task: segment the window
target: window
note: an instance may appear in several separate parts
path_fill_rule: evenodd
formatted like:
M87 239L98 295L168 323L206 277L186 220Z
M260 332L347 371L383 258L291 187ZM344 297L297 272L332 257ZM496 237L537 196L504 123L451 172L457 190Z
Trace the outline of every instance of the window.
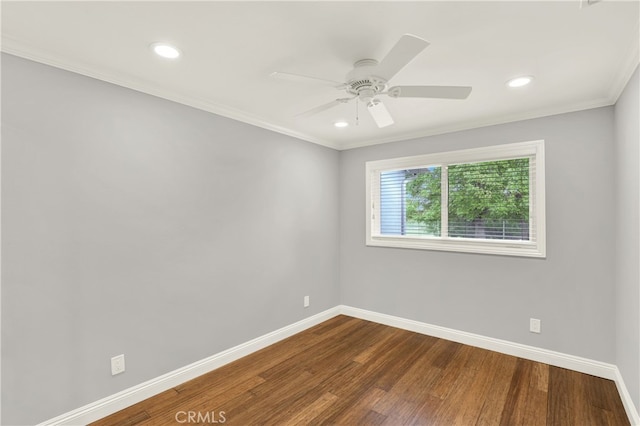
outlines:
M544 145L543 141L528 142L394 159L366 162L367 190L367 245L537 257L545 257Z

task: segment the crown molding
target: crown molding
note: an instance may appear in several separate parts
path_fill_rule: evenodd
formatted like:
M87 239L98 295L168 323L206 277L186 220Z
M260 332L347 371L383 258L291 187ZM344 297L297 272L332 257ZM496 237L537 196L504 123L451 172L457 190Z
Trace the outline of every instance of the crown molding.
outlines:
M627 48L625 58L618 67L619 71L615 79L614 78L609 91L609 96L613 104L615 104L625 88L640 62L640 20L635 25L631 39Z
M490 119L471 120L464 122L448 125L434 127L417 132L410 133L406 133L387 138L362 141L349 142L341 145L340 150L346 150L394 142L406 141L457 132L527 120L540 118L608 106L612 105L616 102L608 97L589 101L577 103L566 106L543 108L534 111L504 116L498 118Z
M3 35L1 48L2 52L40 63L110 83L144 93L185 105L272 131L337 150L341 147L334 142L325 140L272 123L261 117L233 108L215 103L193 96L187 96L127 75L123 73L102 71L95 67L80 64L57 57L37 48L25 44L8 36Z
M410 132L387 137L362 139L344 142L319 138L269 121L262 117L192 96L187 96L127 75L123 73L103 71L91 66L83 65L51 55L50 53L24 43L6 35L2 37L1 51L16 56L86 76L175 102L282 134L304 141L341 151L382 144L422 138L456 132L561 114L614 105L640 62L639 46L640 34L640 22L635 27L633 40L629 44L625 58L618 68L619 72L614 78L607 95L603 98L561 106L555 106L527 112L486 119L472 120L446 125L432 127L416 132Z

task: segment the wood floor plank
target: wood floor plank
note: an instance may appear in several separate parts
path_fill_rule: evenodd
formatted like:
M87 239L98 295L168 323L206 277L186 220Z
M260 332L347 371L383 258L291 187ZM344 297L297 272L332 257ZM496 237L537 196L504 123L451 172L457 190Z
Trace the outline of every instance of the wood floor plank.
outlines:
M549 393L547 417L547 425L598 425L603 424L626 425L630 424L623 407L618 393L613 382L561 368L550 366L549 371ZM609 406L611 409L600 408Z
M304 372L301 374L293 373L287 376L285 380L281 381L269 380L248 392L252 397L248 399L242 398L235 398L220 406L220 409L228 413L230 419L233 419L234 424L250 424L258 419L260 424L274 424L268 421L273 417L275 413L280 412L289 408L295 408L292 404L292 400L296 399L296 395L300 395L306 384L312 382L312 374L308 372ZM307 407L297 407L297 410L302 411ZM273 400L279 401L278 405L273 404Z
M127 411L122 411L111 417L102 420L94 423L96 425L109 424L107 425L130 426L137 426L141 425L143 421L150 419L149 415L146 411L139 409L135 410Z
M92 423L92 426L109 426L114 425L123 426L136 425L152 417L149 411L154 412L154 408L161 406L174 399L178 393L175 389L170 389L166 391L158 394L153 397L118 412L108 417ZM137 419L136 423L131 423L132 419Z
M615 385L612 381L465 345L340 315L300 333L98 421L92 426L160 426L181 424L176 416L193 416L188 424L211 425L213 420L230 425L395 425L448 426L488 425L627 426L629 422Z
M318 398L307 406L306 406L304 410L294 411L292 409L289 416L282 419L280 424L293 426L310 424L315 419L322 415L322 413L339 398L329 392L325 392Z
M437 338L434 343L431 339L420 352L420 357L414 361L409 369L393 385L385 397L377 405L376 410L386 415L398 401L417 402L424 400L426 392L430 391L432 384L439 379L442 373L442 369L433 366L433 361L449 348L449 342Z
M286 368L286 372L282 370L270 370L260 375L267 380L264 387L268 387L269 382L281 383L283 374L288 375L297 375L301 372L311 374L306 380L305 386L310 387L322 386L324 390L341 397L337 403L331 405L337 409L345 405L345 396L340 394L349 386L332 387L327 380L335 376L343 378L345 374L353 374L357 377L365 376L369 368L369 364L360 368L338 368L342 365L352 367L354 363L353 358L358 356L360 352L367 349L374 337L385 328L377 324L363 322L362 327L349 335L351 339L336 342L332 348L320 348L313 354L304 359L290 359L283 363ZM287 397L287 406L303 397L304 393L296 393ZM270 417L264 421L274 420L280 411L271 409ZM357 397L359 389L354 389L347 395L351 398ZM256 401L255 405L262 407L261 401ZM374 361L379 362L383 359L377 356ZM241 421L246 417L244 413L239 417ZM395 339L407 339L403 335ZM282 392L280 388L273 392ZM352 379L351 383L359 383Z
M383 424L388 426L410 424L415 417L420 404L408 401L401 398L397 398L392 400L394 403L389 408L384 410L386 418ZM374 411L380 412L379 408L374 408ZM428 396L428 398L437 399L432 397ZM440 402L439 398L437 401Z
M434 425L450 425L463 424L464 408L467 403L476 399L469 400L469 390L476 378L478 370L463 367L457 368L451 370L457 372L456 380L453 382L450 390L443 395L443 402L432 416ZM422 407L418 415L423 418L427 415ZM471 351L468 351L467 356L471 355ZM462 353L466 348L458 353Z
M454 351L450 352L445 363L434 363L434 366L442 368L443 372L441 376L428 393L441 399L445 399L447 396L454 388L455 383L459 380L461 374L473 348L472 347L450 342L448 342L449 347L454 348Z
M549 370L549 391L547 417L547 425L569 425L573 424L574 411L573 400L571 396L572 387L570 377L567 370L551 366Z
M532 367L529 385L526 392L526 402L524 408L523 424L534 426L541 426L546 425L546 418L548 395L548 366L539 363L528 361L532 363Z
M379 334L375 340L364 350L357 355L353 360L354 361L359 363L364 364L377 354L383 348L393 339L396 334L394 330L390 328L384 328Z
M476 398L464 398L464 403L460 406L457 414L454 420L454 424L475 425L480 415L489 391L495 379L495 372L502 367L499 363L500 359L489 352L484 350L475 348L467 363L466 368L475 372L473 380L467 389L463 390L467 394L471 394L476 395Z
M386 420L386 416L381 415L381 414L374 411L368 411L364 417L360 419L353 423L348 424L367 426L372 426L383 425Z
M388 348L383 346L380 351L376 356L378 357L387 352L394 357L389 366L385 370L378 374L376 379L374 385L386 391L390 390L393 386L406 376L424 376L425 369L418 371L412 370L415 365L419 364L420 359L424 357L436 340L434 339L423 339L424 336L419 335L415 333L410 333L408 339L401 345L393 346Z
M229 387L224 390L215 388L208 388L208 391L198 394L186 401L182 401L182 405L177 407L173 404L169 407L165 406L153 411L154 414L147 420L143 421L139 426L149 426L157 424L175 424L177 413L181 411L192 412L217 412L224 411L227 406L230 399L244 394L264 382L264 380L258 377L252 377L243 382L236 383L235 386Z
M341 363L345 359L352 360L354 356L359 350L365 342L370 341L375 335L376 327L370 327L365 323L361 323L356 327L349 330L349 339L338 337L332 339L330 344L325 344L324 341L308 347L294 355L271 367L262 371L261 376L267 380L274 377L278 377L283 374L292 370L301 371L308 370L313 372L315 370L322 370L326 368L333 368Z
M343 410L340 415L339 415L334 418L335 424L346 425L357 424L367 417L371 416L370 412L375 405L387 392L377 387L372 387L371 389L364 393L361 397L356 399L349 405L348 409ZM384 421L387 417L379 413L380 417L376 417L382 421Z
M484 374L492 375L491 383L486 393L486 397L475 424L478 426L490 426L500 424L511 383L511 379L515 370L518 358L500 353L493 352L488 355L489 363L494 359L496 368ZM486 366L490 368L493 366Z
M616 385L613 381L602 381L602 379L588 375L582 375L584 386L587 390L587 396L589 405L598 409L599 414L603 419L603 424L621 424L627 419L620 416L624 413L624 407L618 393Z
M442 402L441 398L433 396L430 392L434 384L438 383L443 373L442 369L433 365L443 366L448 364L444 360L443 354L450 356L458 347L450 342L441 339L429 340L427 345L420 351L420 357L413 362L411 367L398 380L373 409L387 416L386 424L429 424Z
M340 397L338 401L327 414L326 421L330 423L335 422L342 415L344 411L348 410L372 387L374 387L380 376L392 369L397 358L397 353L403 353L410 349L411 333L403 332L405 333L398 333L398 338L394 341L390 341L388 345L395 348L395 350L382 351L379 355L363 365L356 363L361 367L350 370L349 374L343 375L340 381L330 379L325 383L330 391Z
M524 416L524 405L526 401L528 387L529 385L532 365L521 359L517 359L516 368L511 379L511 383L504 406L500 426L507 426L517 424L522 424Z

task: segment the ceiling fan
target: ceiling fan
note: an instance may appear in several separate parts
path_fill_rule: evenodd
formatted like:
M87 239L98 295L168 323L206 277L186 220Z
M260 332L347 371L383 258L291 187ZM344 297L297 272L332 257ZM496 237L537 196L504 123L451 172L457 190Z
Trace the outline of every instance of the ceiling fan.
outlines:
M374 59L363 59L356 62L353 69L346 75L344 83L302 75L280 72L273 72L270 76L276 78L292 81L324 84L347 92L347 97L340 98L297 115L297 117L307 117L357 98L366 104L368 110L378 127L382 128L394 123L390 114L378 96L385 95L395 98L402 98L406 97L419 98L467 99L473 88L465 86L397 86L389 87L388 82L402 69L430 44L426 41L414 35L404 34L382 61L378 62Z

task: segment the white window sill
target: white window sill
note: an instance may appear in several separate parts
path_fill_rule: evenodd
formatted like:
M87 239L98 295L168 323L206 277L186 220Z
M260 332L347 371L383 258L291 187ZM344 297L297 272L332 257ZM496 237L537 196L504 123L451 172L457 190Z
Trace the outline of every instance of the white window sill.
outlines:
M539 249L538 244L530 242L514 240L507 241L499 240L482 240L458 238L419 237L395 236L373 236L367 240L367 246L443 251L486 254L510 256L545 258L547 254Z

